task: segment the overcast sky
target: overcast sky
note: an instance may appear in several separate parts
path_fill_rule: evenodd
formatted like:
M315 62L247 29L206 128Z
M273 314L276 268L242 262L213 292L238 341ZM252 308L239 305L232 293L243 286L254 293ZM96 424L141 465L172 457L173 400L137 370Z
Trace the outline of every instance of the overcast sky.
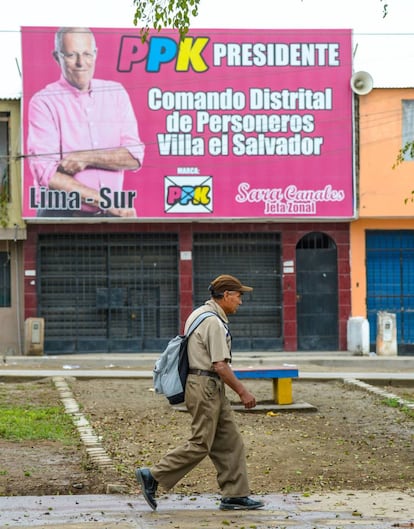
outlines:
M199 16L193 22L194 26L207 28L222 27L245 28L309 28L330 27L351 28L359 32L413 32L413 24L414 4L413 0L201 0ZM0 29L17 29L22 25L86 25L98 27L133 27L134 6L132 0L71 0L67 3L62 3L55 0L12 0L2 14L0 25ZM388 14L383 18L384 5Z
M192 21L193 28L241 28L245 29L268 28L332 28L351 28L354 32L354 70L368 70L374 78L376 86L409 86L414 86L414 0L201 0L200 15ZM13 82L18 83L16 63L20 62L20 26L54 26L67 25L101 27L133 27L133 17L135 10L132 0L75 0L65 3L54 0L11 0L2 14L0 21L0 66L2 73L3 97L5 88L4 80L9 79L11 93L17 89ZM388 14L383 18L384 6Z

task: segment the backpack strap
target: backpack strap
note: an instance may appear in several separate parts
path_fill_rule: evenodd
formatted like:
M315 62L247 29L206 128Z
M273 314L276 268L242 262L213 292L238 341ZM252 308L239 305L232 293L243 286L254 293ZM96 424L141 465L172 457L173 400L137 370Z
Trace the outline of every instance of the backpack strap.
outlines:
M194 321L191 324L185 336L186 336L187 339L192 333L206 318L214 315L218 317L220 317L215 312L209 311L205 311L196 317Z

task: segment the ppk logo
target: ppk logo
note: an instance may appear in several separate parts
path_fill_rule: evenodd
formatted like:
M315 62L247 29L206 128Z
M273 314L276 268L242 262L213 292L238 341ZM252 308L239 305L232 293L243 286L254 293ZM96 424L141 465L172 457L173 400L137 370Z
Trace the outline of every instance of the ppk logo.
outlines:
M132 36L122 36L119 52L117 70L121 72L131 72L135 63L145 62L145 72L158 73L163 65L169 63L175 63L175 72L187 72L191 69L197 73L203 73L209 68L203 56L203 52L210 39L207 37L186 37L181 41L178 42L172 38L162 37L150 37L147 43L143 44L140 37Z
M164 207L165 213L213 213L213 182L211 176L165 176L164 181L165 203Z

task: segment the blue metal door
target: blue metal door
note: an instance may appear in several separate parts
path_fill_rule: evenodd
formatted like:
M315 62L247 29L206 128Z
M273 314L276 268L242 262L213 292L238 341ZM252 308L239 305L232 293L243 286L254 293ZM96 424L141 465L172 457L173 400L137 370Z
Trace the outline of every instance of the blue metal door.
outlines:
M370 337L371 347L375 345L377 330L377 314L380 310L396 314L398 351L401 354L414 352L414 230L408 230L379 230L366 232L367 303L367 315L370 325Z

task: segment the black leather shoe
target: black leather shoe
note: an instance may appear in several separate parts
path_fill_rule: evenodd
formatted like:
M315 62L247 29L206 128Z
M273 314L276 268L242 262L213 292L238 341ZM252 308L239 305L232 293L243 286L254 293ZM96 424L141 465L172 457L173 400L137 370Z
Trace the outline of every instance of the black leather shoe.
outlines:
M141 487L141 490L144 497L151 509L156 510L157 506L157 503L154 497L158 487L158 483L153 477L149 469L147 468L140 468L135 471L136 478Z
M260 508L264 506L264 502L255 500L248 497L232 497L228 498L222 498L219 509L224 510L252 510Z

